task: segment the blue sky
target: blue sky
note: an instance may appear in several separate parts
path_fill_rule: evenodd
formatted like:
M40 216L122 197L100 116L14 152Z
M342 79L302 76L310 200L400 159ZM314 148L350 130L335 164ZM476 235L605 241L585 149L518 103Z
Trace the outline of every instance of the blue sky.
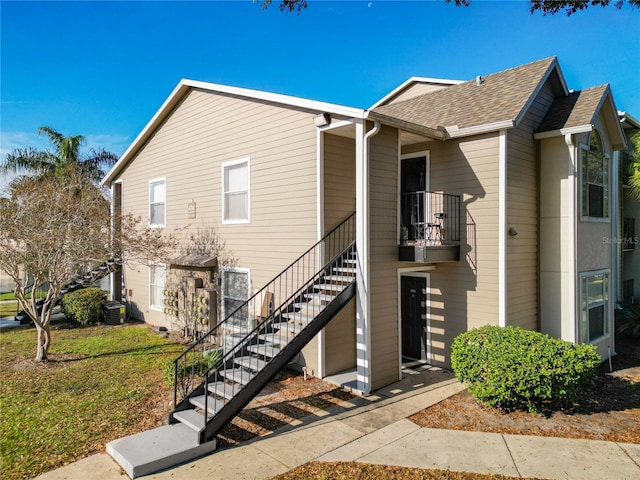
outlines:
M618 107L640 118L640 9L590 8L573 16L529 14L527 1L474 1L470 8L459 8L441 1L309 1L309 7L299 15L279 12L276 4L264 11L250 0L180 2L158 1L136 2L35 2L0 1L0 155L18 147L46 147L46 142L35 135L38 126L48 125L67 135L84 134L90 147L103 147L120 155L148 121L182 77L275 92L365 108L412 75L465 80L557 54L569 87L575 89L610 83Z

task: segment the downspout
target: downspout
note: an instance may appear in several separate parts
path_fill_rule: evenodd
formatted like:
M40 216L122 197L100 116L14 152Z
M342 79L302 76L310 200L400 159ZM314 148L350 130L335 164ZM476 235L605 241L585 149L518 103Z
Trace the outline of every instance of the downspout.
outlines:
M357 389L366 394L370 393L372 388L371 379L371 328L369 280L370 280L370 250L369 245L370 233L369 210L369 169L370 139L380 132L381 126L380 122L374 120L374 127L363 135L362 150L360 160L359 184L357 188L361 193L359 202L357 201L356 228L356 246L359 263L357 273L357 294L361 300L357 302L358 307L357 318L357 334L360 338L358 342L357 375ZM366 130L366 114L361 128Z

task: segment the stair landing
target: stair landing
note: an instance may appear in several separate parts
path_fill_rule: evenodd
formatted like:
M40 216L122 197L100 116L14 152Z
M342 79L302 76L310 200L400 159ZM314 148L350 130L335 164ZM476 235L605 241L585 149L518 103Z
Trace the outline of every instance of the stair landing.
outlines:
M178 423L171 425L164 426L109 442L106 447L107 451L125 471L130 478L134 479L141 476L150 474L194 459L213 452L216 448L217 441L213 440L199 445L197 435L189 426Z

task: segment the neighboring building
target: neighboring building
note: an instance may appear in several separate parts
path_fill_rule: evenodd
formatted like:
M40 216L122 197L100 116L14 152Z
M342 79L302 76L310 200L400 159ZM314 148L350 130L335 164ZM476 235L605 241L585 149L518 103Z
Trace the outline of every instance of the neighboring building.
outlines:
M629 195L629 170L632 159L631 155L635 148L631 138L640 131L640 122L627 112L619 112L620 121L624 129L627 140L627 145L621 156L620 164L619 187L621 191L619 205L620 210L618 218L620 219L617 246L620 266L618 274L618 292L617 301L622 305L640 302L640 200Z
M487 324L510 325L546 332L570 341L594 343L602 355L615 350L613 335L614 282L617 228L616 152L626 146L610 87L604 86L573 92L568 89L556 58L549 58L465 82L419 78L410 79L366 111L287 96L187 80L181 82L103 181L112 187L114 207L149 219L150 225L171 230L214 225L226 243L225 254L231 261L215 270L213 259L175 259L170 266L157 263L139 269L125 268L124 289L132 314L152 324L176 328L173 317L163 312L170 275L201 276L203 288L221 286L221 317L242 303L355 210L356 296L303 351L298 362L319 378L350 370L357 390L368 392L398 380L404 360L421 360L434 365L449 367L451 341L461 332Z

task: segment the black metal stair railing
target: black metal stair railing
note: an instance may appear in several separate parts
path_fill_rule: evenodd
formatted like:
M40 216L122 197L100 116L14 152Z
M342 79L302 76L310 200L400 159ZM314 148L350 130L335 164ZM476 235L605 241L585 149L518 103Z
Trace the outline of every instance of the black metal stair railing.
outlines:
M269 334L283 335L286 328L292 335L303 328L303 324L313 313L305 295L312 295L313 286L338 259L350 248L354 248L355 236L355 211L255 293L174 360L174 410L189 409L189 399L204 394L210 376L225 366L229 366L252 350L262 349L263 353L276 353L276 343L265 341ZM241 383L250 379L247 372L252 366L237 371ZM236 391L222 391L224 396L234 396ZM261 366L257 360L245 359L241 362L255 362L255 367ZM282 324L282 328L276 328L277 332L270 331L277 324ZM308 311L304 312L293 304L299 304ZM210 410L216 406L202 405ZM271 340L283 340L274 336ZM271 352L266 351L271 346Z
M63 287L60 296L53 301L53 306L57 305L64 294L90 286L110 274L115 272L121 267L122 263L121 257L114 257L106 261L95 267L87 267L70 282ZM36 298L40 298L36 303L37 313L40 314L46 293L49 288L49 282L35 287L35 293L33 284L26 288L31 290L31 294L36 296ZM30 319L26 311L22 310L15 315L14 320L23 323L29 323Z
M189 404L199 407L203 412L199 419L202 427L199 431L200 444L210 439L229 423L281 369L287 365L302 349L335 315L355 294L355 275L332 275L328 273L344 266L345 260L355 258L355 241L330 261L269 316L262 321L230 350L225 353L224 357L207 371L198 402L191 398ZM316 298L318 294L333 297L326 302L304 301L307 296ZM329 277L343 277L338 280ZM182 407L188 407L186 401Z

